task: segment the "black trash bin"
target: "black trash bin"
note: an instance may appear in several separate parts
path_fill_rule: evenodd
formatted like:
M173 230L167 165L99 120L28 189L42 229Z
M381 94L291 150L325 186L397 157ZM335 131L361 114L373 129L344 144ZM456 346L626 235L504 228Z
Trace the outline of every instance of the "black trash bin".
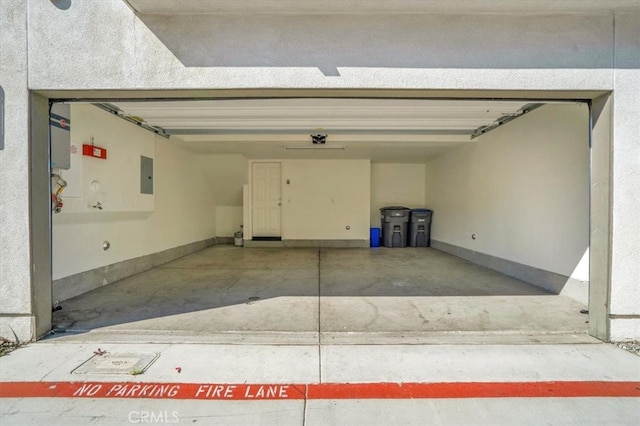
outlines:
M411 211L410 218L409 247L430 247L430 230L433 211L426 209L415 209Z
M381 214L382 234L383 246L391 248L398 247L406 247L408 234L407 233L410 209L406 207L398 206L389 206L380 209Z

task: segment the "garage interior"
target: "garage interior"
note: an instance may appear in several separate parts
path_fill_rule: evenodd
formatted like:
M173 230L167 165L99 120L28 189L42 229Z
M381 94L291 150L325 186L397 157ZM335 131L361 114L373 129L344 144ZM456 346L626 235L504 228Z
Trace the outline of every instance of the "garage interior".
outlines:
M67 185L58 193L64 204L52 219L54 309L52 338L77 340L311 344L406 343L589 342L587 314L589 274L589 115L586 103L564 101L415 99L266 98L254 99L70 102L67 164L53 170ZM380 208L392 205L432 209L431 247L370 248L370 227L380 227ZM245 247L234 247L234 234L242 229ZM277 204L260 204L266 187ZM106 151L106 158L88 153L84 146ZM312 144L312 135L326 135L326 144ZM54 175L51 191L60 190L60 179Z

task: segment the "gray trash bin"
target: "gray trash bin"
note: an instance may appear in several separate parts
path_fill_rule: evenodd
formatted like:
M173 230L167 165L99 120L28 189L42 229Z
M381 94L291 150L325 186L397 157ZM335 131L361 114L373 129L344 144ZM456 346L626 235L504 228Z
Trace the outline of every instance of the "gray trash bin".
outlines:
M383 246L391 248L396 247L407 247L407 230L408 226L410 209L406 207L398 206L389 206L380 209L381 215L382 234Z
M411 211L410 218L409 247L430 247L430 230L433 211L426 209L415 209Z

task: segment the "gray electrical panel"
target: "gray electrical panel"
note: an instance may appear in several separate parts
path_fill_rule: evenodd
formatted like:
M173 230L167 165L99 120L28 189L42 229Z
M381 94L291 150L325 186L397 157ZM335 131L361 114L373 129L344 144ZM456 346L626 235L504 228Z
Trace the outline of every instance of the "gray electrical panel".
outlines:
M153 194L153 159L145 156L141 156L141 179L140 192L143 194Z
M51 166L53 168L69 170L70 166L70 130L71 126L70 113L70 105L58 103L51 106L50 115L50 144Z

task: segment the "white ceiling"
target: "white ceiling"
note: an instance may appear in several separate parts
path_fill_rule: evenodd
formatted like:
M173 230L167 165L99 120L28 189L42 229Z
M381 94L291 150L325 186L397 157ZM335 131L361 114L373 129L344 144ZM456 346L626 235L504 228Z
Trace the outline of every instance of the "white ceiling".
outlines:
M483 137L472 140L470 135L480 127L490 125L502 117L516 114L529 102L523 101L375 99L297 98L290 99L194 100L184 101L112 102L123 114L166 130L172 143L193 152L212 154L241 154L249 158L367 158L373 161L398 162L421 162L452 148L478 141ZM309 149L286 150L285 146L312 146L310 134L327 134L327 146L344 146L345 150Z

